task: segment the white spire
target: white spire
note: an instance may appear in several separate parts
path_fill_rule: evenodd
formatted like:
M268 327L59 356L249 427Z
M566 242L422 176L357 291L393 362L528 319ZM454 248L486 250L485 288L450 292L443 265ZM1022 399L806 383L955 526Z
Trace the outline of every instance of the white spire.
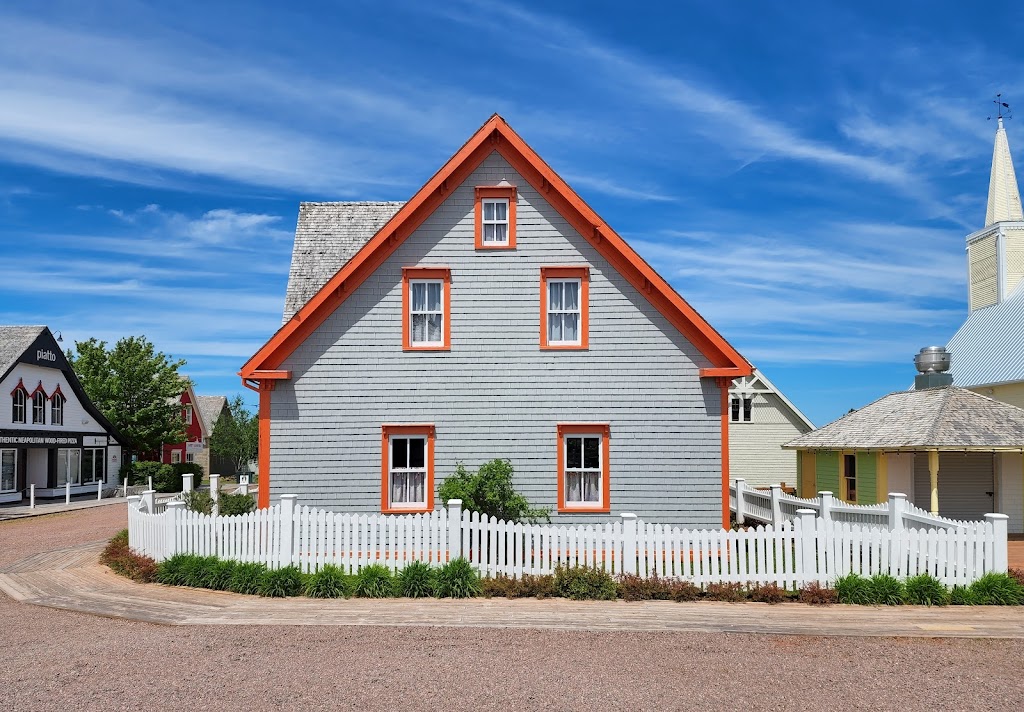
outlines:
M1020 195L1011 157L1007 138L1002 119L1000 116L995 139L985 226L1004 221L1024 221Z

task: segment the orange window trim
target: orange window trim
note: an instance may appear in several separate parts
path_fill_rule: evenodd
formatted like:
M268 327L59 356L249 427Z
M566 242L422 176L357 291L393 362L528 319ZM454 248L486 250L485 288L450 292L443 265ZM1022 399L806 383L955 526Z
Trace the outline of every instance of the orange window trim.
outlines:
M609 465L610 443L610 425L606 423L563 423L557 425L558 444L557 457L557 512L562 513L610 513L611 509L610 500L610 469ZM564 460L565 446L564 439L567 434L602 435L602 506L578 506L568 505L565 500L565 487Z
M540 283L540 349L545 350L585 350L589 348L589 266L560 266L558 267L542 267ZM581 284L580 297L581 316L580 321L580 344L548 344L548 315L547 311L548 297L547 279L580 279Z
M435 428L433 424L410 424L406 425L382 424L381 511L385 514L406 514L427 513L434 510L434 454ZM426 502L425 507L392 507L390 501L390 476L389 467L390 437L394 435L417 435L426 437L426 480L425 484Z
M476 249L516 249L516 216L517 188L513 186L476 186L475 191L475 204L474 237ZM503 198L508 200L508 244L486 244L483 240L482 217L482 202L483 198Z
M451 313L450 286L451 280L450 269L445 267L432 268L428 267L404 267L403 271L402 290L402 337L403 351L450 351L450 336ZM411 340L411 291L410 284L411 280L442 280L443 331L442 336L443 343L439 345L414 345Z

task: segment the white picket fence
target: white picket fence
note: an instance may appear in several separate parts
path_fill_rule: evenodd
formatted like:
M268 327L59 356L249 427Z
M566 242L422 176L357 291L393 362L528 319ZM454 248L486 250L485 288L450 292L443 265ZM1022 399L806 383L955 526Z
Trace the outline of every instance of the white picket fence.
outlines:
M450 501L447 509L416 515L342 514L296 505L296 495L283 495L279 505L244 515L224 517L188 512L180 501L168 503L165 513L149 513L138 496L129 499L129 542L132 548L159 561L182 552L264 564L272 568L293 564L310 573L330 563L351 574L375 562L397 571L413 560L438 565L464 555L482 575L549 574L559 566L589 565L607 571L687 580L699 585L726 581L743 584L772 583L793 589L815 580L825 585L845 573L887 573L899 577L928 572L948 585L969 583L986 572L1007 570L1007 516L988 514L986 520L954 528L887 528L826 520L806 508L777 527L761 526L744 531L692 530L638 521L634 514L623 514L618 521L582 526L534 525L504 522L473 512L462 512L459 500Z
M730 508L739 524L744 525L748 519L777 526L784 521L793 521L800 509L809 509L827 521L887 527L893 529L899 526L920 528L961 529L969 527L977 522L955 520L935 515L906 501L906 495L899 493L890 493L888 501L869 505L854 505L836 499L830 491L819 492L818 497L807 499L785 494L779 485L773 485L767 490L749 488L741 477L730 483Z

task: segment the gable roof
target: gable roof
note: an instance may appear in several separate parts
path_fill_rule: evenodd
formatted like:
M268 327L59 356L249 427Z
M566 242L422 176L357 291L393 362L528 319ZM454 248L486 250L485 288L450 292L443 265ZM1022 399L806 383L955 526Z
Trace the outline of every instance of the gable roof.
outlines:
M749 392L770 392L779 398L785 407L789 409L793 416L801 422L809 430L814 430L814 425L763 373L760 369L754 368L752 375L734 380L730 388L730 392L743 393L745 384L752 384L758 380L764 387L763 391L754 385Z
M287 321L312 298L405 203L400 202L300 202L282 322Z
M891 393L817 430L798 437L782 446L791 449L836 450L924 450L931 449L961 451L968 450L1024 450L1024 409L954 386Z
M283 372L271 373L371 274L391 255L394 251L472 172L487 156L496 151L532 186L624 277L703 353L714 366L700 370L703 377L736 377L752 373L751 365L567 185L508 125L501 116L494 114L427 183L385 223L367 243L300 309L277 332L240 370L243 381L285 376Z
M0 379L4 379L18 360L46 328L45 326L0 326Z
M1000 303L973 311L949 341L946 347L950 354L950 371L956 385L962 387L972 387L1024 381L1024 281L1008 299Z
M212 436L217 421L222 411L227 405L227 397L222 396L196 396L196 403L202 420L208 434Z

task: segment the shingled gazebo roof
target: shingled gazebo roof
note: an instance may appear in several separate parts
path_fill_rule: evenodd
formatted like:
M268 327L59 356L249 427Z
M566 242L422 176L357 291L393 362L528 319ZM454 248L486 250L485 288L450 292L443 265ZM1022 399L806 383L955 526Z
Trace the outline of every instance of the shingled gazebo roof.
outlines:
M801 436L785 444L784 448L807 450L857 450L910 451L933 450L966 451L1024 451L1024 409L954 386L943 387L892 393L821 428Z

